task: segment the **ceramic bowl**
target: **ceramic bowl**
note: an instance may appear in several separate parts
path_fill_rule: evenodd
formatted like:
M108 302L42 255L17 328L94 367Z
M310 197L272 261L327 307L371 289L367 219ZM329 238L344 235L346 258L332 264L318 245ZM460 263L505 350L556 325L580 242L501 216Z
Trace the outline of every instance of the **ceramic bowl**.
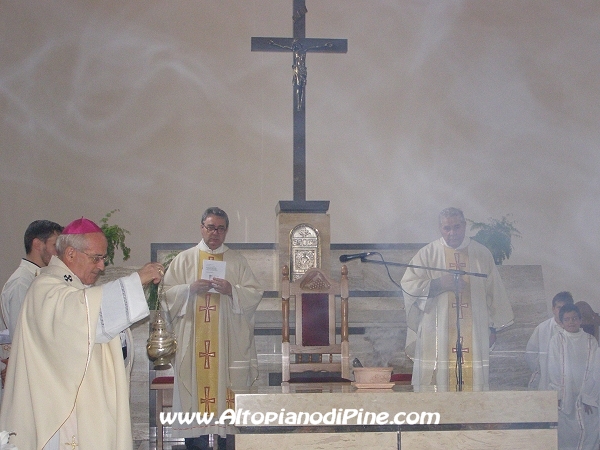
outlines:
M354 368L353 370L356 383L365 384L374 384L389 383L393 369L393 367L363 367L361 368Z

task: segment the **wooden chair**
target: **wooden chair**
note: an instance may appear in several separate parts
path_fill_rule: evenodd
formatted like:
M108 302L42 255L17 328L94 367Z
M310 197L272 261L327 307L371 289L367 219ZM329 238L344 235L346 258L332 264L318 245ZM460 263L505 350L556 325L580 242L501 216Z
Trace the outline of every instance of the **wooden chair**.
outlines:
M341 282L332 281L321 269L311 268L298 280L290 282L288 266L284 266L282 272L283 277L281 286L283 323L282 330L282 382L350 382L349 344L348 337L348 271L345 265L341 268ZM290 299L295 299L295 342L290 344ZM340 342L336 344L336 295L341 297L340 303Z
M392 373L390 381L393 382L398 385L410 385L412 380L412 373Z
M150 389L156 391L155 411L156 431L157 442L156 449L159 450L163 450L164 435L164 428L160 420L160 413L164 411L165 408L171 408L173 404L173 398L174 376L164 376L162 377L157 377L152 380L150 384Z

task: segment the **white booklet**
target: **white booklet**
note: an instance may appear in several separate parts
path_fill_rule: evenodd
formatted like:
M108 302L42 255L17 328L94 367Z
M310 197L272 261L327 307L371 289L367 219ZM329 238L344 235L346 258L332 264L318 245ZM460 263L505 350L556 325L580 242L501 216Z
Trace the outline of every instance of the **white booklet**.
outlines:
M225 261L203 260L202 264L203 264L201 279L207 280L211 280L214 278L218 278L225 279L226 263ZM214 289L211 289L207 292L216 293L218 292Z

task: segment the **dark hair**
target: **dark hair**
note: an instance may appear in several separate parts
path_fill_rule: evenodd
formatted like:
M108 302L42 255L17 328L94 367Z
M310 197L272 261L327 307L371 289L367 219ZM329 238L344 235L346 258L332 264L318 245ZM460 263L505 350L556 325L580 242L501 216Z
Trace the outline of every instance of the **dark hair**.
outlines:
M576 305L568 303L561 307L561 308L559 312L559 319L561 323L563 320L563 318L566 313L575 311L580 319L581 319L581 313L579 309Z
M211 207L206 209L202 216L201 222L203 225L206 219L209 215L212 215L224 218L226 222L226 227L228 230L229 224L229 220L227 215L226 212L221 209L217 207Z
M558 302L562 302L565 304L574 304L574 300L572 295L570 292L566 291L562 291L557 294L554 297L552 301L552 307L554 308Z
M438 222L441 226L442 221L447 218L452 217L458 217L461 221L462 223L466 223L466 221L463 212L459 209L454 207L450 207L443 210L439 213Z
M52 235L62 233L64 227L54 222L46 220L35 220L28 226L24 235L24 241L25 253L28 254L32 251L32 244L35 237L45 243Z

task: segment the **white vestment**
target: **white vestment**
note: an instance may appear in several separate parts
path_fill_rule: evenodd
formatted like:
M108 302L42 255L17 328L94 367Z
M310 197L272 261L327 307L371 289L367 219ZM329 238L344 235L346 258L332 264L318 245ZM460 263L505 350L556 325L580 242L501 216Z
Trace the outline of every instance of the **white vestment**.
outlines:
M571 333L563 329L551 339L548 360L548 368L549 388L558 391L559 408L558 425L558 446L560 450L597 450L599 445L598 416L598 399L600 388L597 378L593 372L598 344L594 337L580 329L577 333ZM586 413L584 404L591 407L593 413Z
M532 373L529 383L529 389L545 390L549 390L548 381L548 354L551 338L563 328L556 322L554 316L538 325L534 330L527 344L525 356L526 361Z
M412 383L415 391L433 389L448 391L449 357L448 333L449 316L447 297L449 293L445 292L436 297L428 298L431 282L445 274L441 271L418 269L408 267L402 279L402 284L407 320L407 353L413 360ZM458 250L468 249L468 267L461 267L463 271L486 274L486 278L473 276L469 277L473 318L471 352L473 364L473 390L489 390L489 340L490 328L500 329L512 324L514 316L503 284L490 251L484 246L466 237ZM440 238L419 250L409 264L414 265L446 269L445 251L446 245L444 239Z
M78 450L127 450L133 447L129 402L129 391L119 333L149 313L138 273L95 287L84 286L59 258L53 257L47 267L42 269L27 293L16 328L7 373L5 394L0 413L0 429L17 433L10 441L22 450L65 449L67 444L73 442ZM66 441L59 441L57 435L65 435Z
M258 367L254 336L254 315L262 297L263 291L244 257L240 254L224 245L212 252L202 240L198 245L182 252L175 257L169 266L164 280L169 311L174 325L178 344L175 363L175 380L173 406L173 411L188 412L199 412L196 376L196 365L198 358L194 339L197 296L190 293L190 284L198 279L200 250L210 253L219 254L223 253L223 259L226 263L226 273L225 278L232 286L232 297L221 295L219 314L218 385L218 403L217 408L219 416L226 408L226 389L232 387L248 387L258 378ZM183 424L177 422L173 423L173 434L178 437L190 438L208 434L218 434L225 438L228 429L224 424L214 425Z
M9 335L12 341L17 321L26 293L37 274L40 269L37 265L23 258L19 266L4 285L1 295L1 300L2 318L5 326L9 331Z

